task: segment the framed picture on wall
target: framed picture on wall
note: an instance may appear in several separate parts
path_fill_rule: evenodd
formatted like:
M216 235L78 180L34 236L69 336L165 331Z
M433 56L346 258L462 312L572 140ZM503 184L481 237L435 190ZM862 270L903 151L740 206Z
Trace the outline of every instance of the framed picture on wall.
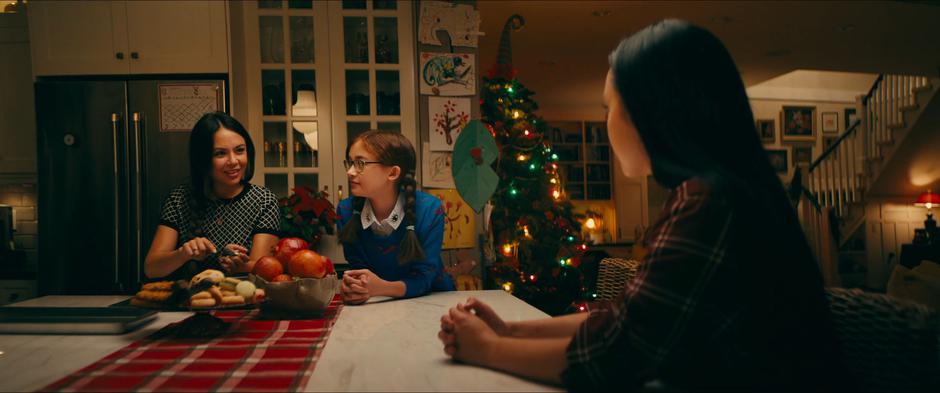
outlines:
M758 119L756 122L756 126L762 143L769 144L775 143L776 141L775 123L774 119Z
M844 119L845 125L844 130L848 131L852 124L856 122L857 118L856 109L854 108L844 108Z
M816 140L815 125L815 107L799 106L784 106L781 112L781 140L785 142L812 142Z
M838 133L838 112L824 112L821 114L822 132L825 133Z
M808 165L812 163L812 145L796 145L791 147L792 149L792 159L794 166L800 164L804 164Z
M779 174L787 174L789 167L789 156L788 158L789 149L766 149L768 156L770 162L775 171Z

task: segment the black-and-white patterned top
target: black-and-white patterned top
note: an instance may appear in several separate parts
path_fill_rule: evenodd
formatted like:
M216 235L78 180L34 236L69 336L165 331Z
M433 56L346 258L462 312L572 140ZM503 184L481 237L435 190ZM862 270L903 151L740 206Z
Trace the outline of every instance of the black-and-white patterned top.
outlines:
M252 239L255 234L264 233L279 236L280 220L277 198L273 192L261 186L249 184L235 198L209 200L202 213L202 237L208 238L218 249L228 244L239 244L250 250L252 246ZM191 189L190 184L182 184L174 189L165 200L161 215L160 224L176 230L178 234L176 248L196 237L195 215L190 207ZM205 269L220 269L220 265L213 255L202 261L190 261L172 274L171 278L182 278L189 277Z

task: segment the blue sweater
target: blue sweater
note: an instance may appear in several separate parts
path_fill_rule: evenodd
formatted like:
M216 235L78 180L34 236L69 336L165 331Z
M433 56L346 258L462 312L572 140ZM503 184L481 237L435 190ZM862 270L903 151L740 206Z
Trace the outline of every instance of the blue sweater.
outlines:
M426 256L424 260L414 261L403 266L397 262L399 244L406 233L406 223L402 223L396 230L387 236L378 236L370 229L360 229L358 233L358 244L343 244L345 258L352 269L368 269L386 281L403 281L406 286L405 298L420 296L432 291L450 291L456 289L449 274L445 272L440 258L444 227L444 211L440 199L417 190L415 211L416 215L415 230ZM338 226L340 230L353 218L352 197L340 201L337 208L338 218Z

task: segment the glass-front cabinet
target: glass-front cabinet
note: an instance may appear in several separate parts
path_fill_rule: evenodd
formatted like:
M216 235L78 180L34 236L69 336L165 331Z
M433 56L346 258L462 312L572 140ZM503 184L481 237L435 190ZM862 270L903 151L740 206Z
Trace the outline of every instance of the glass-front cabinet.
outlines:
M327 1L330 19L332 79L333 103L333 141L336 145L337 162L344 158L346 145L360 133L370 129L380 129L402 132L418 148L416 125L416 94L414 84L414 49L415 39L412 26L412 3L405 1L347 1ZM348 184L346 180L345 169L342 165L335 165L332 188L339 198L348 196Z
M348 195L348 185L343 164L347 142L365 130L377 128L403 132L417 147L416 124L416 93L414 87L414 39L411 2L381 1L335 1L261 0L245 3L246 67L249 74L247 89L251 130L256 146L255 182L265 185L280 197L289 195L292 188L301 185L328 191L334 204Z
M256 149L255 182L265 185L280 197L288 196L292 188L302 184L318 190L332 183L332 167L328 164L333 161L331 130L330 90L329 21L326 2L262 0L246 3L246 52L248 72L256 77L249 79L248 93L252 95L249 110Z

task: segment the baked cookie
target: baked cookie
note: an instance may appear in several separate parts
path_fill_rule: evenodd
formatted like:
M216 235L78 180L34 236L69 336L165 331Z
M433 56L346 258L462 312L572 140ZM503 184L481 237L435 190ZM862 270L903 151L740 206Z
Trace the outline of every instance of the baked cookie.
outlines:
M225 275L221 271L213 269L207 269L193 277L190 282L194 285L204 280L208 280L217 285L221 283L225 279Z
M163 303L167 301L171 297L172 293L170 290L161 291L149 290L140 290L135 296L135 298L143 300L150 302Z
M143 283L142 290L161 291L168 291L172 289L174 282L172 281L160 281L156 282L152 282L144 284Z

